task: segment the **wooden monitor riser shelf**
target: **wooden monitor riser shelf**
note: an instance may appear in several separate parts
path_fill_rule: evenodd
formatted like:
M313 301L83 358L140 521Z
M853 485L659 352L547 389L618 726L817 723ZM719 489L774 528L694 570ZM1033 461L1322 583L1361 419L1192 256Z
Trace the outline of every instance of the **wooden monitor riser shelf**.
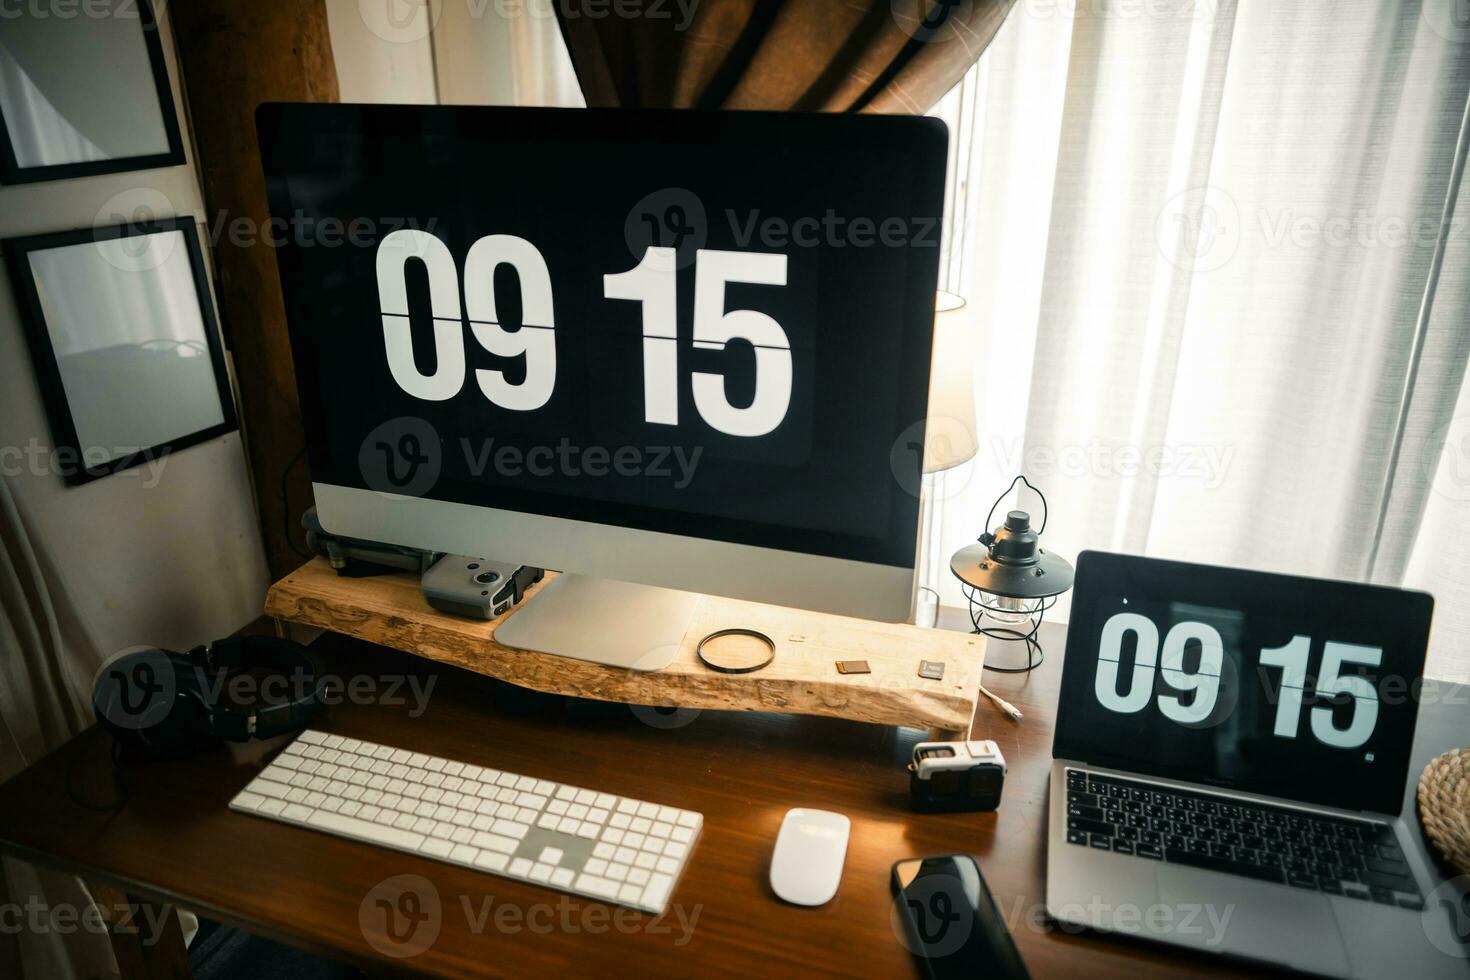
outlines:
M365 578L339 577L324 559L316 558L272 585L264 611L277 620L332 631L478 672L523 687L554 694L648 706L760 711L829 716L879 724L929 728L933 738L963 739L974 714L985 651L984 637L902 624L889 624L715 597L702 597L673 662L661 671L639 672L507 647L494 640L495 627L516 614L519 605L491 622L449 616L429 608L420 591L418 576L407 573ZM699 640L715 630L742 626L766 633L777 647L772 664L750 674L721 674L702 665L694 653ZM945 663L942 681L918 677L919 662L926 659ZM871 674L838 674L838 660L866 660ZM526 593L529 601L554 574Z

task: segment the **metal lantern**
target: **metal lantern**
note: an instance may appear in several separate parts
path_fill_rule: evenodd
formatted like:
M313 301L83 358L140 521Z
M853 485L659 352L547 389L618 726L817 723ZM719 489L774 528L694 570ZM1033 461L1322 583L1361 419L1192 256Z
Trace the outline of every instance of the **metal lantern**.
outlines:
M1028 671L1039 665L1045 656L1036 637L1045 613L1074 582L1074 569L1067 561L1040 548L1040 538L1048 520L1045 496L1023 476L1017 476L991 507L984 526L989 527L997 506L1021 482L1038 495L1042 505L1041 527L1032 530L1029 512L1018 510L1008 512L1003 524L981 535L977 543L958 550L951 559L951 571L960 581L969 603L974 632L996 639L1022 642L1027 652L1024 666L997 666L987 656L986 669L1011 673Z

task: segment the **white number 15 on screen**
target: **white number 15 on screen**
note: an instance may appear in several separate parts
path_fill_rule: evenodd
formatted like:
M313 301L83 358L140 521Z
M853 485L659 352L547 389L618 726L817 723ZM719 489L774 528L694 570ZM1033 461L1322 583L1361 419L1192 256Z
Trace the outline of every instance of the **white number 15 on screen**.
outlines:
M1149 617L1134 612L1119 612L1107 619L1100 636L1094 694L1101 705L1114 713L1131 714L1143 710L1153 699L1156 672L1161 673L1165 684L1175 691L1194 695L1187 705L1177 694L1159 693L1156 707L1167 718L1181 724L1198 724L1211 716L1218 698L1225 648L1218 631L1208 624L1191 621L1177 622L1164 637L1161 648L1158 627ZM1352 714L1346 727L1336 727L1333 708L1322 704L1310 710L1310 730L1319 742L1334 748L1353 749L1363 745L1373 734L1380 710L1376 690L1368 677L1342 673L1345 666L1377 667L1382 661L1382 648L1330 641L1324 645L1323 662L1315 687L1319 696L1351 698ZM1295 739L1299 733L1312 638L1298 634L1283 646L1260 650L1258 664L1282 670L1272 734ZM1118 689L1124 636L1133 634L1136 644L1131 677L1123 694ZM1184 669L1186 649L1191 640L1200 646L1199 667L1191 673Z
M382 239L376 255L376 270L388 364L394 380L406 394L427 401L449 400L462 390L466 369L460 279L455 260L443 241L427 231L401 228ZM512 385L500 370L478 368L474 375L483 395L496 406L513 411L534 411L549 402L555 386L557 365L551 277L543 256L531 242L512 235L489 235L474 243L464 261L464 310L475 339L487 352L504 357L525 356L525 378ZM786 286L788 261L785 254L702 249L696 253L693 342L698 349L721 350L732 340L744 340L754 349L756 390L749 406L736 407L727 400L724 375L695 371L691 378L695 408L709 426L733 436L758 437L777 429L786 416L792 393L792 355L787 333L772 316L750 309L725 310L725 288L728 283ZM634 269L604 276L604 298L642 304L642 340L645 422L666 425L679 425L675 249L650 246ZM433 374L422 374L413 357L405 268L410 259L422 260L428 272L436 367ZM500 265L509 265L518 277L522 298L522 324L519 330L504 330L497 309L493 274Z

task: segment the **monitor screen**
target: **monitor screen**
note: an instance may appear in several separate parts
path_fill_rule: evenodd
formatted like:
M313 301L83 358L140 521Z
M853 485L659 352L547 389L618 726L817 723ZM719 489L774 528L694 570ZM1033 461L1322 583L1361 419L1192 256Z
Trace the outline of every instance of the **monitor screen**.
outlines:
M904 567L913 565L947 135L933 119L772 114L267 104L257 121L314 482Z
M1090 552L1079 555L1054 748L1055 757L1319 804L1398 814L1407 775L1433 602L1427 594L1388 588Z

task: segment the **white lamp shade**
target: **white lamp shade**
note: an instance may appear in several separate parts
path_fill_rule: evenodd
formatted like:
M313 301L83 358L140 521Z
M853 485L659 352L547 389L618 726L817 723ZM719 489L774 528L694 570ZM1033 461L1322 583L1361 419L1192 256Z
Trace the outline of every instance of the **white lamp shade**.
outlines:
M977 345L975 318L963 299L951 293L941 291L937 295L923 470L927 474L946 470L972 459L977 451L973 374Z

